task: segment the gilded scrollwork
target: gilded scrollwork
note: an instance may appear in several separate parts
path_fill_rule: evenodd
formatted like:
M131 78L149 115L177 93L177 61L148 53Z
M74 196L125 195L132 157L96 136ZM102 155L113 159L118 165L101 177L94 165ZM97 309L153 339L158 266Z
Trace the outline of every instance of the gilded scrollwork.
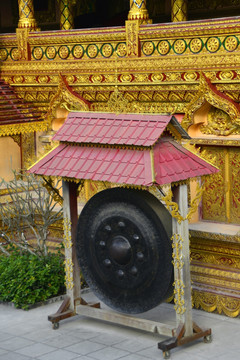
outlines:
M69 258L68 258L64 261L65 267L65 277L66 289L68 290L72 290L74 288L73 275L73 267L74 265L71 259Z
M175 280L174 285L174 308L177 314L182 315L184 314L186 310L184 296L184 290L185 286L182 280Z
M230 203L230 212L231 222L239 224L240 222L240 149L239 147L237 148L231 149L230 153L229 154L229 169L230 171L229 175L230 179L229 180L231 184L231 190L230 194L231 198Z
M207 117L207 124L205 125L201 125L200 129L203 134L212 134L220 136L227 136L240 130L238 126L232 123L231 118L226 112L218 108L214 107L212 107L209 111Z
M172 253L174 268L180 270L182 269L184 264L183 259L182 246L183 248L183 241L182 237L178 234L174 234L172 238L173 255Z
M71 230L71 223L70 219L65 217L64 220L63 224L64 236L64 243L65 249L71 249L73 244L72 245Z
M194 290L193 293L193 302L195 307L197 308L201 308L206 311L211 312L215 311L216 310L219 314L223 313L228 316L231 317L237 317L240 313L240 302L239 298L235 297L227 296L201 291Z
M206 177L205 182L205 190L203 194L202 204L203 210L203 219L207 220L224 221L226 220L225 205L225 169L224 171L225 163L225 156L221 149L214 147L209 148L203 147L202 151L203 155L203 158L205 158L216 165L220 170L219 172L210 177L212 178Z
M138 37L139 29L139 22L136 20L126 21L126 37L127 55L130 57L138 57L139 55L139 35Z
M240 112L238 104L233 102L230 98L228 98L222 94L215 88L212 85L205 75L201 74L200 78L199 89L196 95L191 102L187 105L185 114L182 122L182 126L187 130L190 126L194 124L194 116L195 112L203 106L207 101L212 107L208 114L208 120L206 124L202 125L200 129L203 133L208 134L222 135L226 136L230 134L236 134L240 133Z
M50 103L48 111L46 116L48 120L48 124L49 128L51 126L51 122L56 115L56 111L58 107L63 106L61 105L66 104L66 108L70 110L73 109L88 111L90 107L90 103L89 103L78 95L78 94L71 90L63 76L59 75L59 84L58 89L56 93L52 99Z

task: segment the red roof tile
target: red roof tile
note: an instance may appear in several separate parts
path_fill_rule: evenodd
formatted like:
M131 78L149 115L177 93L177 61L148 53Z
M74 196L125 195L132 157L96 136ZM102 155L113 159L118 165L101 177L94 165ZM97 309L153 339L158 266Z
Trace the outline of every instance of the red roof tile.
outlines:
M206 175L218 172L218 169L211 165L206 162L198 156L192 153L183 147L171 138L162 138L159 142L154 149L154 159L155 179L157 184L161 185L173 182L177 182L183 180L204 175Z
M101 144L116 145L152 146L160 137L173 116L169 115L124 114L102 113L97 113L71 112L63 125L52 139L64 142Z
M39 122L43 122L42 113L36 108L27 103L18 97L13 88L9 85L0 79L0 126L5 125L9 125Z
M100 148L77 146L72 146L64 144L60 144L60 145L31 168L29 172L47 176L58 176L70 178L85 179L90 179L98 181L106 181L116 183L122 183L149 186L152 181L151 177L150 156L150 151L147 149L147 157L144 151L136 150L130 150L114 148Z
M152 177L150 148L143 151L138 150L101 147L89 147L76 145L60 144L57 148L50 153L30 169L30 172L42 175L50 176L57 176L80 179L89 179L99 181L106 181L114 183L135 185L150 186L154 183ZM200 158L187 150L170 138L162 138L154 148L154 165L155 181L159 185L185 180L189 178L213 173L219 171Z

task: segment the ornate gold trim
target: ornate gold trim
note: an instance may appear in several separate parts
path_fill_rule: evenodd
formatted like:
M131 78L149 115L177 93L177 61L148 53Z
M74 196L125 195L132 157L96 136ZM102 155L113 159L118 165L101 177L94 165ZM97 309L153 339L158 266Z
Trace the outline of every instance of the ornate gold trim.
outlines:
M194 113L203 106L204 103L207 102L214 107L223 111L228 115L231 120L232 124L230 131L231 134L237 127L240 123L240 114L238 106L231 101L231 99L223 95L218 94L217 88L214 92L209 79L207 79L205 75L201 73L198 92L191 102L187 105L185 114L181 124L186 131L189 127L194 124ZM225 132L219 135L228 135L229 133L225 134ZM213 130L211 128L210 133L213 133Z
M0 137L3 136L8 136L20 134L27 134L31 132L42 131L48 130L47 129L47 125L44 121L40 121L38 122L32 123L28 123L5 125L1 125L0 128Z
M203 291L193 290L193 303L196 308L201 308L206 311L208 312L212 312L216 311L220 314L224 313L226 315L230 317L237 317L240 313L240 299L228 296L220 295L212 293L205 292Z
M50 129L51 127L51 123L53 119L56 115L56 111L59 106L64 107L69 111L75 110L80 111L89 111L90 107L90 103L72 90L65 79L60 73L59 75L59 85L56 93L50 102L48 111L46 115L48 126Z

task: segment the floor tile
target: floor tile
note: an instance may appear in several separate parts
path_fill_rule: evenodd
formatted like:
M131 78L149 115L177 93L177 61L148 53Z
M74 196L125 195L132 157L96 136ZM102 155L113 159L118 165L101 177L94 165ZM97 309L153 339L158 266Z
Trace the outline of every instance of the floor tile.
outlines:
M82 341L82 342L75 344L64 349L66 350L74 352L78 354L85 355L87 355L91 353L99 350L105 347L104 346L104 345L88 341Z
M36 343L34 344L26 347L17 351L17 353L28 356L34 358L36 358L45 354L56 350L56 348L40 343Z
M38 360L71 360L76 359L76 353L71 353L73 352L66 351L62 349L58 349L58 350L52 352L38 357Z
M124 356L129 355L129 352L111 347L106 347L101 350L90 354L90 355L93 359L100 360L104 359L105 360L116 360L121 358Z
M19 337L12 337L2 341L1 340L0 338L0 348L13 351L18 350L25 347L33 344L34 343L30 340Z

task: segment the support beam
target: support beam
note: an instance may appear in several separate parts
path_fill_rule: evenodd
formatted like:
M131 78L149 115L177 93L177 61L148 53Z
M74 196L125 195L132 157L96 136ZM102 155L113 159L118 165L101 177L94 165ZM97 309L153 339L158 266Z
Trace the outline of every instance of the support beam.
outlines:
M70 299L70 307L73 311L74 307L74 303L75 299L80 298L81 283L80 282L80 270L77 259L76 250L76 236L78 216L77 205L77 191L78 185L74 182L67 182L63 180L63 195L64 229L65 262L66 282L67 294Z
M31 31L35 31L37 28L37 23L34 16L34 9L33 0L18 0L19 10L19 17L18 28L26 28L30 30Z
M174 269L175 293L176 326L178 327L183 323L185 327L185 336L190 336L193 334L192 317L191 287L190 268L189 234L188 227L188 220L186 219L188 212L188 193L187 184L179 185L173 188L174 200L178 205L180 215L187 220L177 221L179 220L173 217L172 221L173 231L173 247Z
M172 22L180 22L187 21L187 0L171 0L171 16Z

